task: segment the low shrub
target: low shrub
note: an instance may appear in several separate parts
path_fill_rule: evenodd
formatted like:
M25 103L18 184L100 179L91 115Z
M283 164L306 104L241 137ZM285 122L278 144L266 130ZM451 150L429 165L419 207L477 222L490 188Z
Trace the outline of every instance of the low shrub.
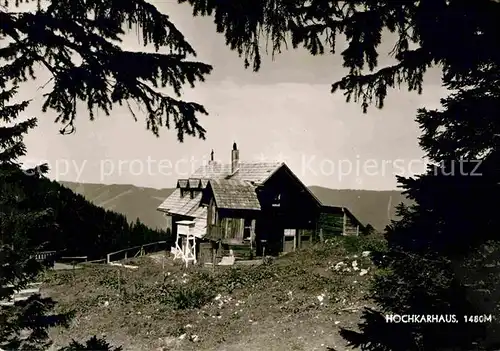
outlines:
M120 346L116 347L107 342L106 340L101 338L97 338L97 336L93 336L93 337L83 343L74 340L67 346L59 349L58 351L117 351L121 351L124 349Z
M181 310L201 308L215 298L216 294L213 290L202 285L192 284L194 285L188 284L184 285L175 285L163 286L161 290L162 298L163 303L177 310Z
M386 250L386 242L385 238L381 235L377 234L361 236L341 236L334 240L334 242L337 241L341 246L348 254L352 254L359 253L363 251L375 251L377 252Z

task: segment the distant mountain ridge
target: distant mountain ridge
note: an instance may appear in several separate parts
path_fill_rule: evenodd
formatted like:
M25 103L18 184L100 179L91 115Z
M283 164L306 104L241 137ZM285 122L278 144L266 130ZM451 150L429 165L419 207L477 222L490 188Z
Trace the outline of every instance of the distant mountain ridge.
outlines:
M364 225L371 224L376 230L381 231L393 220L397 220L396 211L396 207L401 203L408 205L413 203L403 195L401 191L393 190L386 190L382 191L368 190L333 189L317 186L310 186L309 188L322 203L326 205L341 206L348 208Z
M104 184L82 183L61 181L60 183L77 193L82 195L88 200L96 205L125 215L129 221L134 221L138 218L146 225L153 229L158 228L165 228L166 222L165 217L155 209L173 192L174 188L167 188L159 189L122 184L114 184L108 185ZM392 219L396 219L395 208L401 202L408 203L410 202L398 191L345 190L333 189L317 186L310 186L310 190L326 205L343 206L348 208L363 224L370 224L381 232Z
M165 229L166 223L165 217L155 209L171 194L174 189L158 189L143 187L139 187L132 185L113 184L109 185L105 184L83 183L60 181L61 184L78 194L82 195L89 201L96 205L125 215L129 221L134 221L138 218L146 225L153 229Z

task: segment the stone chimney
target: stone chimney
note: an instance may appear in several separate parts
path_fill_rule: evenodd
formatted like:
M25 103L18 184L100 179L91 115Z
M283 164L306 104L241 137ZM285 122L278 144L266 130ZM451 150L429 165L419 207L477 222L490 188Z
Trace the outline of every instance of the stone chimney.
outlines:
M215 163L214 158L214 151L212 148L210 155L210 159L208 163L210 165L214 164Z
M239 167L239 151L235 142L234 141L231 155L231 173L232 173L236 172Z

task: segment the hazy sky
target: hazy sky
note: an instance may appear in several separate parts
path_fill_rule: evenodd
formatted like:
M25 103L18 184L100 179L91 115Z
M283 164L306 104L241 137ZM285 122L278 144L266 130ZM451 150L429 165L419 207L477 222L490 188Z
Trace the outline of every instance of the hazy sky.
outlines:
M391 91L383 111L372 108L364 115L359 105L352 103L346 104L343 94L330 94L330 84L345 73L339 56L312 57L303 50L286 52L272 62L270 58L265 59L261 71L257 73L244 69L242 60L225 46L223 36L216 33L211 18L192 18L189 5L179 5L174 2L156 1L160 11L168 14L198 52L199 60L214 65L214 71L205 82L193 89L186 89L184 98L202 103L211 115L201 118L201 123L207 131L206 141L189 137L181 144L177 142L175 131L162 129L158 139L148 130L144 120L134 121L128 109L116 107L109 118L101 114L93 123L89 121L87 111L83 108L79 111L76 126L76 134L63 136L58 133L60 126L54 123L55 115L51 112L40 114L43 90L38 89L48 78L46 72L41 72L39 82L22 87L23 97L35 98L27 111L30 116L39 116L39 126L27 136L28 155L25 160L29 164L46 160L51 168L50 178L84 182L123 183L160 188L174 186L177 178L187 176L191 169L202 163L214 148L216 159L229 163L232 142L237 141L241 161L284 160L307 185L320 185L333 188L392 189L396 187L395 174L419 173L423 166L422 153L417 144L419 130L414 120L416 109L423 106L438 107L439 98L445 94L438 71L429 72L422 95L400 91ZM137 37L134 32L125 39L126 48L140 48ZM382 46L387 53L392 47L389 41ZM381 58L381 64L390 63L389 59Z

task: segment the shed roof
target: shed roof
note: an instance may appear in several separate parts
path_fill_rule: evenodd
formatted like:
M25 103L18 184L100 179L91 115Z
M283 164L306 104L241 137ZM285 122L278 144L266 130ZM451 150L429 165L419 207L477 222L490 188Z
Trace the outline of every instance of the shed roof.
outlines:
M195 208L197 209L191 213L194 218L195 225L193 229L192 228L194 237L203 238L207 233L207 207L203 207L199 206L201 207Z
M210 179L209 184L214 196L217 208L230 209L257 210L261 209L259 201L253 185L245 181L230 179Z
M170 195L158 208L158 210L169 213L174 214L188 216L192 216L192 214L199 206L202 195L201 192L196 193L196 195L192 198L188 195L181 197L181 188L177 188Z
M231 164L214 163L201 166L191 175L192 178L211 179L223 180L224 179L239 180L251 182L257 184L261 184L284 164L281 162L259 162L255 163L247 162L239 162L237 171L233 173L231 171Z

